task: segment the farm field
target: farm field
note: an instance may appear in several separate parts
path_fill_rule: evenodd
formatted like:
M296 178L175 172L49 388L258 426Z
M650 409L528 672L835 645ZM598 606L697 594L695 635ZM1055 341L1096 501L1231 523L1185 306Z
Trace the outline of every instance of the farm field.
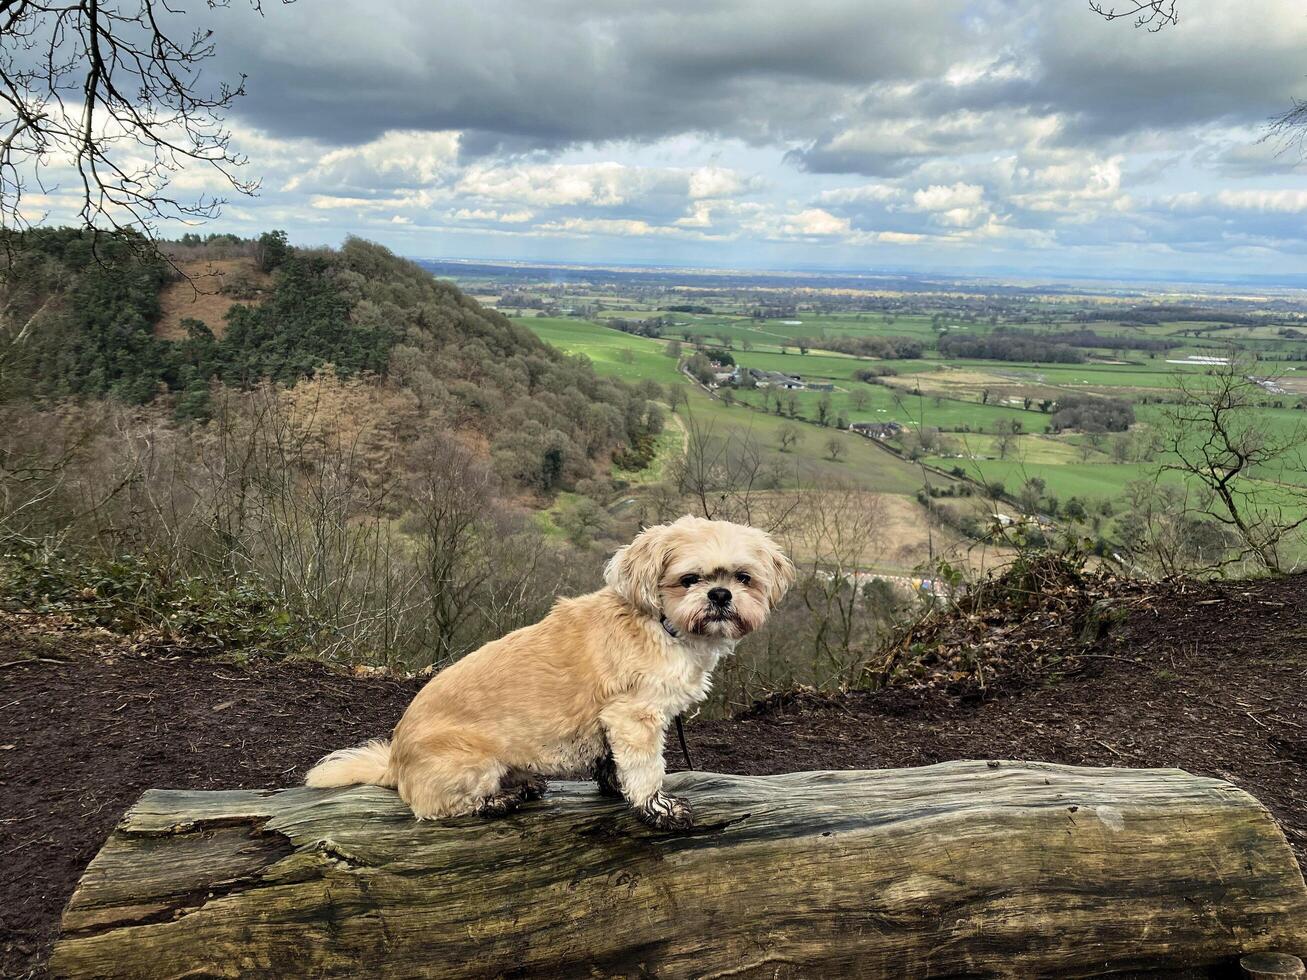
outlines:
M515 321L529 328L542 339L567 353L585 355L599 372L634 382L647 379L665 384L676 383L679 376L675 361L664 354L664 342L629 335L588 322L571 319L530 317Z
M929 463L947 469L959 465L976 479L986 484L1000 483L1010 490L1018 489L1033 477L1042 480L1050 493L1063 501L1072 497L1095 503L1123 500L1127 484L1152 478L1156 468L1147 464L1069 461L1064 463L1052 463L1015 459L959 460L928 456ZM1180 478L1174 475L1163 476L1163 480L1178 483Z
M712 398L676 370L675 362L664 354L664 342L633 336L593 323L575 320L526 317L516 321L567 353L588 356L598 372L631 381L648 379L683 386L689 399L686 417L721 437L750 438L761 446L766 464L783 471L791 482L802 483L820 479L847 482L878 492L910 494L922 485L918 468L851 432L804 425L773 413L751 410L745 403L728 407L719 399ZM778 431L788 424L801 432L799 444L787 453L778 449ZM822 443L835 437L845 446L838 461L831 460ZM634 352L630 363L620 355L624 349ZM799 392L805 401L818 397L811 392ZM888 405L891 396L881 394ZM881 390L867 386L874 394Z
M1216 368L1220 357L1258 355L1269 383L1254 391L1248 417L1270 438L1291 441L1307 428L1307 333L1267 314L1267 323L1220 324L1216 316L1146 322L1100 318L1094 303L1051 297L1038 302L1022 299L1017 316L957 314L950 299L903 303L905 311L807 309L860 301L812 290L785 298L797 304L794 312L757 317L757 307L782 306L782 300L769 294L699 292L619 297L598 291L567 295L579 308L570 316L523 315L514 320L565 352L587 356L599 372L628 381L649 380L681 393L678 424L696 427L716 443L748 441L772 480L786 487L844 486L874 494L884 512L896 514L894 539L905 542L904 524L941 527L922 503L927 482L935 492L966 484L977 494L1002 493L986 503L991 512L1051 514L1073 497L1096 517L1077 533L1112 539L1126 511L1130 485L1144 480L1179 487L1185 478L1166 468L1161 438L1180 379L1201 387ZM986 351L1013 341L1047 345L1079 332L1086 337L1079 364L941 354L943 335L985 338ZM1277 503L1284 518L1304 511L1294 488L1307 488L1307 458L1251 467L1242 487L1256 498ZM704 386L687 374L687 359L698 353L737 367L799 379L796 390L746 383ZM1128 406L1130 430L1087 430L1053 420L1061 404L1077 400ZM909 338L919 345L921 357L881 360L821 347L859 338ZM871 563L876 570L911 571L902 547L892 559L885 552ZM853 422L889 425L882 442L847 431ZM713 312L668 311L668 295L688 308L711 308ZM665 441L656 473L666 473L664 456L679 448ZM1295 537L1289 551L1307 557L1307 545ZM667 351L673 340L681 347L680 365ZM782 434L796 432L798 440L782 449ZM621 322L653 337L623 332ZM1257 312L1230 313L1252 321ZM866 302L886 302L878 293Z

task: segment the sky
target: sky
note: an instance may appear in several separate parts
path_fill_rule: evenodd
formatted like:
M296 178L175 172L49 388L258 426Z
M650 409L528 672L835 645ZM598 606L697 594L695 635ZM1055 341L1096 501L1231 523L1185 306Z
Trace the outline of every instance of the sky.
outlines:
M1157 34L1097 17L1083 0L585 0L300 0L288 6L265 0L262 16L240 2L213 11L192 0L192 19L213 29L217 55L205 68L206 79L247 75L247 92L228 117L235 147L249 158L245 174L263 181L257 197L234 199L206 229L248 233L283 227L297 243L337 243L350 233L376 240L408 256L753 268L1023 272L1035 274L1242 276L1307 272L1307 165L1299 151L1264 139L1268 119L1307 95L1307 7L1298 0L1178 0L1179 23ZM177 176L176 188L199 192L213 179L198 169Z

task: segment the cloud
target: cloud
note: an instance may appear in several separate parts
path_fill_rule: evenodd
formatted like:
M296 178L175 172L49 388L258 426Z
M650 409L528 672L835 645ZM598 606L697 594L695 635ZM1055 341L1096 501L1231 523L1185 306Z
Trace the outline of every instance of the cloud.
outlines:
M966 0L941 0L921 6L889 0L828 0L804 7L739 0L597 5L579 0L452 0L434 7L419 0L394 0L365 10L343 0L318 0L314 4L269 8L262 17L237 8L206 18L215 25L221 67L250 75L249 94L239 109L250 122L274 133L353 144L392 130L465 131L465 152L503 154L609 139L657 139L675 132L706 131L743 135L811 132L827 107L853 86L947 71L951 46L967 45Z
M756 181L747 181L734 171L714 166L697 168L689 176L689 196L694 199L733 197L756 185Z
M327 153L312 167L288 181L284 189L373 193L397 188L430 185L442 180L455 170L459 155L459 133L453 132L394 131L386 133L361 145L336 149Z
M852 230L848 219L836 216L820 208L810 208L784 218L783 230L786 235L804 237L813 236L822 237L848 234Z
M1209 213L1250 212L1264 214L1300 214L1307 211L1307 190L1278 190L1225 190L1213 194L1185 193L1166 198L1164 202L1174 210L1192 213Z
M505 167L477 166L467 169L454 188L462 196L490 201L517 202L543 207L582 205L594 207L622 205L646 190L657 179L646 172L612 163L574 165L540 165Z
M1005 108L985 111L963 108L942 115L902 116L895 114L899 98L886 114L849 124L834 134L819 138L806 148L791 151L790 156L801 168L816 173L854 173L875 176L898 176L929 160L944 157L1042 146L1061 126L1057 116L1037 114L1028 109Z
M265 182L263 196L229 213L234 221L405 236L405 247L436 255L452 233L460 250L483 234L487 253L499 254L518 238L547 258L551 237L580 253L586 235L604 239L591 259L630 256L778 262L829 253L843 263L955 261L964 252L1084 269L1085 255L1126 265L1200 251L1227 255L1233 268L1275 255L1289 268L1307 237L1302 205L1307 169L1301 156L1258 141L1267 119L1302 94L1307 21L1297 0L1265 0L1255 15L1220 0L1187 0L1182 24L1157 36L1096 17L1080 3L1016 4L1008 0L827 0L805 5L728 0L593 4L582 0L454 0L434 6L419 0L393 0L364 9L341 0L318 0L252 12L241 5L193 15L187 23L213 25L218 56L208 74L249 78L235 111L236 143ZM213 176L187 171L178 184L210 190Z
M512 224L519 224L531 221L536 212L526 209L511 211L497 211L493 209L478 208L474 209L460 208L452 213L450 217L458 221L469 221Z

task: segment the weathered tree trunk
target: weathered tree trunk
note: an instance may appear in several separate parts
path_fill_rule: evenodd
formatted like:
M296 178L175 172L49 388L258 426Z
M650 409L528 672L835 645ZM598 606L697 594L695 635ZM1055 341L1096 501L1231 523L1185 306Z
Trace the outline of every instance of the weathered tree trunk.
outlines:
M394 793L380 789L209 792L147 791L89 867L65 913L52 971L72 976L497 976L833 977L1083 976L1234 964L1241 953L1274 950L1301 955L1307 948L1307 889L1286 841L1263 806L1230 784L1173 770L1083 769L1043 764L981 761L877 772L821 772L759 778L690 773L670 777L671 788L692 798L699 826L689 835L656 835L585 783L556 783L545 800L503 820L418 823Z

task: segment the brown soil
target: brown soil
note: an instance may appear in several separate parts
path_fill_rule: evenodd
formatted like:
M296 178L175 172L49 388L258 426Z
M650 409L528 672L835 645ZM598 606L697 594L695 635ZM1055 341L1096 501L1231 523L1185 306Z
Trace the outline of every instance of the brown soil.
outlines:
M326 752L390 729L422 682L354 678L313 663L232 662L172 655L167 650L134 650L115 637L95 631L47 632L47 624L7 620L0 624L0 867L0 976L12 977L38 973L52 943L59 915L81 873L127 807L148 787L213 788L284 786L299 782L308 766Z
M176 264L185 277L167 284L160 292L161 317L155 326L155 334L159 339L176 340L186 339L186 332L182 325L182 319L191 318L204 322L217 337L222 337L226 327L226 313L236 303L251 304L256 298L239 300L221 291L237 277L241 277L257 290L265 290L271 286L271 277L257 270L252 258L181 260Z
M1172 767L1228 779L1256 795L1275 814L1302 862L1307 858L1307 619L1307 575L1277 581L1160 587L1131 591L1129 618L1060 670L1056 684L1026 677L1021 685L992 687L981 698L974 688L922 685L831 697L802 692L776 696L732 720L691 722L686 730L697 767L754 774L808 769L913 766L966 757L1037 759L1082 765ZM0 863L0 976L39 974L57 926L58 915L81 872L125 808L147 787L233 788L291 785L324 751L387 732L422 681L353 678L312 663L236 663L130 646L123 639L27 617L0 619Z

